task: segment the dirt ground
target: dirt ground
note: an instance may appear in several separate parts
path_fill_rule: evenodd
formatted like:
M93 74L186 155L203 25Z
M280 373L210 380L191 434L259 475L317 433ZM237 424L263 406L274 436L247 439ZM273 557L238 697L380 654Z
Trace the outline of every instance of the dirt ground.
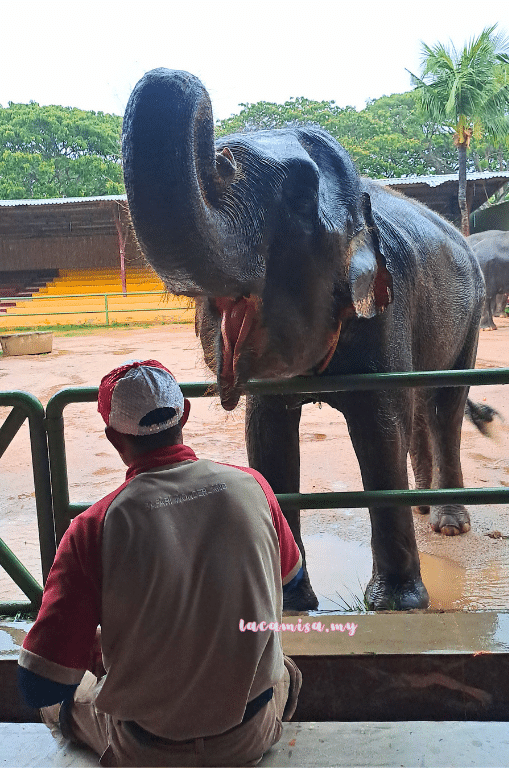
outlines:
M165 326L140 329L91 330L77 336L55 335L52 354L38 356L0 357L0 391L24 390L38 397L44 405L63 386L97 386L103 374L128 359L157 358L167 365L181 382L211 380L191 325ZM430 531L426 517L414 516L424 580L430 593L432 608L509 609L509 505L471 506L472 530L463 536L445 537ZM371 572L370 529L367 510L343 509L303 512L303 530L312 581L320 600L320 610L330 610L356 604ZM302 492L362 490L360 475L343 416L327 406L309 405L304 407L301 425L302 463ZM124 481L124 467L104 436L102 422L92 403L69 405L64 412L71 502L93 502ZM0 510L0 536L27 567L40 580L34 494L29 452L28 427L24 425L1 459ZM496 440L481 436L469 422L463 426L462 461L466 487L509 487L509 391L501 386L473 387L471 398L494 406L506 419L499 424ZM193 399L191 416L185 431L186 442L201 456L242 465L247 462L244 444L242 403L231 415L223 411L215 398ZM477 363L478 368L507 367L509 358L509 319L497 319L498 331L481 333ZM25 599L3 570L0 574L0 600ZM10 411L0 407L0 424ZM491 531L500 531L502 539L488 536Z

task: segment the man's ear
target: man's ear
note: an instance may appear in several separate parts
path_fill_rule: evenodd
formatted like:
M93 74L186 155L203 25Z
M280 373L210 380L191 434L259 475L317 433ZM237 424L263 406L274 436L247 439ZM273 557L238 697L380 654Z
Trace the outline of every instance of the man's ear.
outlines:
M190 399L184 398L184 407L183 414L180 421L180 428L184 427L188 419L190 411L191 405L191 404L189 400Z
M362 198L363 213L366 224L365 239L353 251L349 265L348 278L352 300L357 316L370 318L384 311L393 298L392 287L392 277L387 267L380 243L378 230L372 214L370 197L367 193L363 193Z
M125 448L125 436L121 433L117 432L113 427L107 426L105 429L105 434L108 440L119 453L122 454Z

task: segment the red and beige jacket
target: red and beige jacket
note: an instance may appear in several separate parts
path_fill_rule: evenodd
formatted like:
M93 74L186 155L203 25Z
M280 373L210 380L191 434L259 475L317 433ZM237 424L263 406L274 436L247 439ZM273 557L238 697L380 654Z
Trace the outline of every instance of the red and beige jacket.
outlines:
M18 663L30 681L42 679L65 686L77 686L90 663L97 626L101 626L103 663L107 672L95 702L98 709L122 720L133 720L153 734L176 740L219 734L241 722L247 703L275 684L284 675L280 633L276 631L241 632L240 622L281 622L282 588L301 574L301 555L269 485L257 471L198 459L189 447L178 445L148 453L128 469L125 483L74 519L61 542L46 585L39 614L23 645Z

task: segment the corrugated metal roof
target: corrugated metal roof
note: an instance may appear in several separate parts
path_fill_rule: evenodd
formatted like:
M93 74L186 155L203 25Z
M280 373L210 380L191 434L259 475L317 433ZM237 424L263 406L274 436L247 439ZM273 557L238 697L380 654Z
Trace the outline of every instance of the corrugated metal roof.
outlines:
M436 187L448 182L458 182L458 173L453 174L448 174L424 176L410 176L401 178L377 179L375 181L384 186L408 185L417 184L425 184L431 187ZM509 179L509 172L475 172L467 174L467 182L472 181L504 179Z
M127 201L127 195L119 195L101 196L34 199L8 200L0 200L0 206L7 207L31 206L60 204L58 205L74 204L84 202L111 201ZM448 182L456 182L458 179L458 173L449 174L418 176L410 176L397 178L381 179L375 179L376 182L384 186L402 185L425 184L431 187L436 187ZM509 179L509 172L476 172L467 174L467 181L485 180L492 179Z
M126 201L127 198L125 194L123 195L100 196L90 197L78 197L36 199L6 200L0 200L0 206L7 207L16 207L60 204L59 205L73 204L85 202L112 201Z

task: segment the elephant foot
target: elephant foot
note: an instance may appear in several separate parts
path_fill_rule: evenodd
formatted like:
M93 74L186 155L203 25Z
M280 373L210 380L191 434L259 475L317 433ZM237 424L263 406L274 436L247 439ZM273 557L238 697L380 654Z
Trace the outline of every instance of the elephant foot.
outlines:
M429 601L428 593L420 577L410 579L402 584L394 584L392 579L377 574L370 579L365 592L366 602L370 610L399 610L424 609L428 607Z
M412 511L415 513L422 515L429 514L430 512L430 506L428 505L423 505L419 506L416 506L412 507Z
M445 505L443 506L435 506L431 508L430 521L430 527L435 531L450 536L457 535L468 532L471 528L469 515L465 507L461 505Z
M307 572L306 570L303 576L297 585L283 596L283 610L290 611L303 611L316 610L318 607L318 600L311 586Z

